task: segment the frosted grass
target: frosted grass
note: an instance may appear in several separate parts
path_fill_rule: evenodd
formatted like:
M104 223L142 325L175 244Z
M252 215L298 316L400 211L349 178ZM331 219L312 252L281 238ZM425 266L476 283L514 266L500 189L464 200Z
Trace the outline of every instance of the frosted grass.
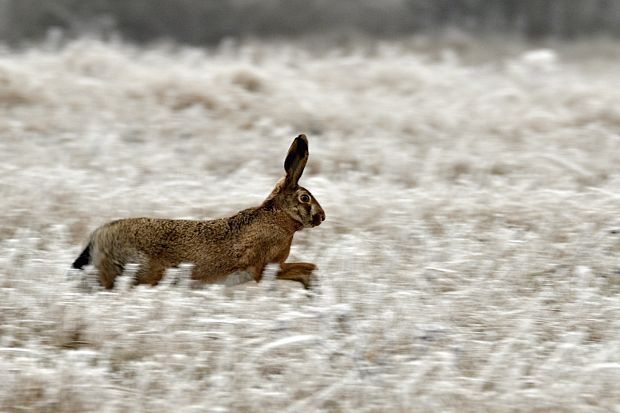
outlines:
M572 59L568 49L516 52L471 62L466 51L427 52L404 42L316 51L295 43L225 45L213 51L159 47L147 49L82 40L58 49L47 46L0 54L0 213L0 411L199 412L216 411L407 411L618 411L620 407L620 266L617 259L620 248L620 80L618 63L593 49L588 58ZM301 183L312 191L327 212L326 223L296 236L291 259L317 262L317 288L308 293L295 284L271 279L232 287L218 285L197 289L185 284L129 288L127 276L114 291L86 291L78 278L64 276L91 229L110 219L141 215L198 219L220 217L261 202L278 179L291 137L303 131L310 137L310 161Z

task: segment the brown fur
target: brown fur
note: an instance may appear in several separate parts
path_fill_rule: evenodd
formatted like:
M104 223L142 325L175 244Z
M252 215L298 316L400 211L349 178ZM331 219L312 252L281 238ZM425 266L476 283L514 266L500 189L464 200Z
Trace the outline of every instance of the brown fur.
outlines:
M312 272L317 266L310 263L285 263L295 232L305 227L318 226L325 218L325 213L314 197L304 188L297 185L308 158L308 147L305 135L299 135L294 141L285 160L286 176L278 182L275 188L265 201L257 207L246 209L230 217L207 221L142 218L123 219L107 223L95 230L90 237L90 262L96 267L101 284L106 288L113 288L115 279L129 262L139 264L135 282L155 285L161 280L166 269L185 263L193 263L192 278L208 283L216 282L237 271L249 271L256 282L260 281L265 266L270 263L281 264L276 278L299 281L308 289Z

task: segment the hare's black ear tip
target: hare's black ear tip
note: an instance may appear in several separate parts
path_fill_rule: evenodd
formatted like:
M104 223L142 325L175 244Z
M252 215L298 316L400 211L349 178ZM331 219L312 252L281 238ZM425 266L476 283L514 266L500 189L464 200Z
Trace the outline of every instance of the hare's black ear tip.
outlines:
M296 138L295 140L302 140L306 145L308 144L308 140L305 134L299 134Z
M298 150L305 152L308 150L308 140L305 134L299 134L295 139L293 143L297 145Z

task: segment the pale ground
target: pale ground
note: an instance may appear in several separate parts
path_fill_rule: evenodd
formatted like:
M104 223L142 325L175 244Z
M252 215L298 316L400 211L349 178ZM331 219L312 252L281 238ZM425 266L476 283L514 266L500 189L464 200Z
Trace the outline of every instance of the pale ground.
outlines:
M370 46L345 46L328 50L289 43L229 45L210 51L164 46L140 49L124 45L79 40L59 49L49 45L18 52L0 52L0 412L279 412L524 412L545 411L620 412L620 64L610 45L586 44L533 52L515 44L483 53L484 45L457 43L440 48L413 41ZM301 183L313 192L328 214L325 224L297 234L291 258L318 263L315 292L306 292L297 284L281 282L189 289L183 285L129 288L126 281L110 292L86 292L64 275L92 229L112 218L135 216L215 218L261 202L281 175L284 156L292 137L302 131L310 138L310 160Z

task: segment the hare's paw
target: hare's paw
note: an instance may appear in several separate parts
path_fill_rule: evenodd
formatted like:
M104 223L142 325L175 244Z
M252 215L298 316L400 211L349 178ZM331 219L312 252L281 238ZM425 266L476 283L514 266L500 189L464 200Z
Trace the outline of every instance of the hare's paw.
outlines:
M295 267L296 268L300 271L304 272L308 272L310 273L316 269L317 267L315 264L311 263L306 263L302 262L300 263L294 263Z
M279 279L295 281L302 283L306 289L310 288L312 284L312 275L313 271L317 268L315 264L309 263L281 263L281 269L276 276Z

